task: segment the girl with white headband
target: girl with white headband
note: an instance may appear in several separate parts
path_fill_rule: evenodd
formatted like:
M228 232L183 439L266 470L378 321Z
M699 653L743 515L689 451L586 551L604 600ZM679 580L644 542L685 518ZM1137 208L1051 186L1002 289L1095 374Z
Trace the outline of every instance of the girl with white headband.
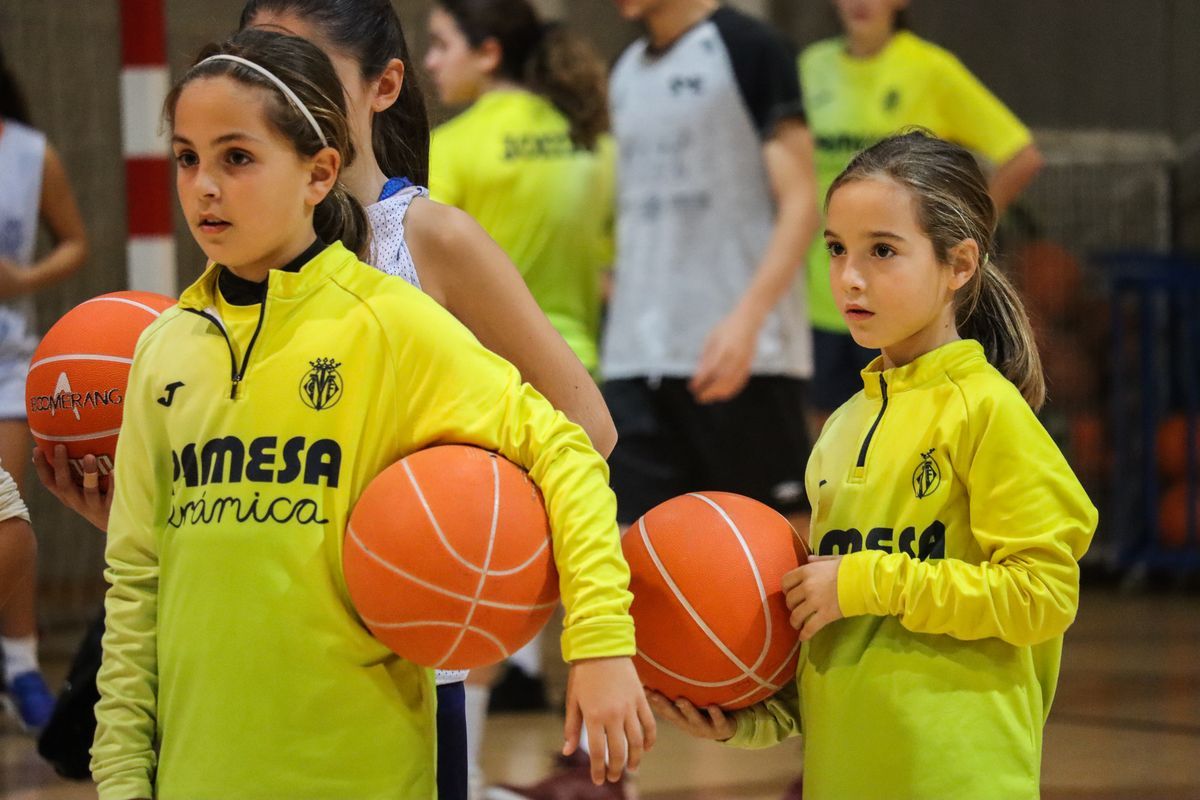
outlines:
M167 100L180 201L189 229L211 261L201 278L141 337L130 376L107 549L107 621L92 767L101 799L318 797L348 798L434 798L434 688L432 672L392 655L359 624L349 604L339 561L346 518L366 484L386 466L423 446L452 440L495 450L528 470L547 500L567 617L563 646L566 660L626 661L634 649L627 580L604 463L581 428L566 419L427 295L362 263L370 239L364 211L338 182L340 169L354 157L341 86L327 56L303 39L247 30L208 52L176 85ZM629 759L638 759L650 717L637 680L579 689L584 714L628 733ZM609 733L610 753L625 754L625 739Z

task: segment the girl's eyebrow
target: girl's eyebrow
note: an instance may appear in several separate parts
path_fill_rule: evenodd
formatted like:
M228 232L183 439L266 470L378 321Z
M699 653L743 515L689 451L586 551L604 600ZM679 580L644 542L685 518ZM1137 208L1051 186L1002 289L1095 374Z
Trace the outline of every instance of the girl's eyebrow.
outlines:
M223 144L232 141L244 140L255 141L261 141L259 138L247 133L235 131L230 133L224 134L213 139L211 143L212 146ZM185 137L175 133L172 137L172 143L178 143L187 146L192 146L192 142Z
M905 241L904 237L898 234L886 231L873 231L868 234L872 238L885 238L900 241Z

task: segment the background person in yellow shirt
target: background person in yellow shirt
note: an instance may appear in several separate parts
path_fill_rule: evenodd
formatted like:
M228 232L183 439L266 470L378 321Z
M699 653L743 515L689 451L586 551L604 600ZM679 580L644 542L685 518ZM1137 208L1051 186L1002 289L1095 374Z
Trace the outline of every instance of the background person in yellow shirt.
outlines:
M827 205L826 240L837 304L859 345L882 351L862 375L865 387L831 416L810 460L805 482L813 510L810 544L816 558L783 578L787 602L804 644L797 683L764 703L728 716L653 696L655 710L692 733L743 747L764 747L804 732L804 798L1030 800L1039 798L1042 732L1056 690L1064 632L1076 616L1079 592L1079 563L1097 526L1097 512L1035 414L1046 392L1034 338L1020 299L994 263L995 209L982 174L970 152L922 132L887 139L860 154L833 184Z
M597 758L594 777L615 779L653 741L653 725L631 662L634 643L627 582L605 466L585 435L426 295L357 261L369 238L366 215L337 179L343 156L353 158L340 83L322 51L300 38L247 30L191 69L167 99L180 198L190 230L212 260L204 275L142 336L131 372L107 551L109 590L93 769L103 799L220 797L433 798L433 674L386 652L356 620L340 570L341 542L348 514L367 483L395 459L435 442L460 441L495 450L527 469L546 497L566 616L562 653L572 665L565 736L574 741L583 722L605 741L610 759ZM314 369L337 369L343 390L333 403L316 403L279 387L304 383ZM168 404L154 402L167 381L188 387ZM301 481L291 458L306 450Z
M606 75L603 63L587 44L558 25L544 24L526 0L445 0L433 7L429 20L430 44L424 61L444 104L466 108L458 116L435 129L431 137L430 184L432 199L461 208L479 222L515 264L541 310L589 371L597 369L602 272L611 262L613 145L607 133ZM534 710L545 707L540 635L512 658L495 695L488 697L498 669L475 670L468 680L466 697L469 771L474 793L482 792L481 749L487 709ZM580 751L573 760L586 790L592 790L586 755Z
M601 275L611 260L613 145L608 133L606 74L602 61L587 44L558 25L544 24L526 0L447 0L435 6L430 17L430 47L424 61L444 104L467 108L431 133L430 188L433 199L463 209L479 222L512 259L544 313L589 370L596 369Z
M806 116L814 139L818 194L823 200L830 185L857 152L883 138L909 127L921 127L984 156L995 168L988 183L990 195L1001 213L1036 175L1042 162L1028 129L950 53L906 30L904 14L910 0L833 0L844 35L814 43L801 53L799 66ZM816 433L827 416L859 389L859 371L873 356L872 352L856 345L838 311L829 286L829 257L820 238L812 243L808 259L808 301L814 336L814 375L812 383L813 428Z

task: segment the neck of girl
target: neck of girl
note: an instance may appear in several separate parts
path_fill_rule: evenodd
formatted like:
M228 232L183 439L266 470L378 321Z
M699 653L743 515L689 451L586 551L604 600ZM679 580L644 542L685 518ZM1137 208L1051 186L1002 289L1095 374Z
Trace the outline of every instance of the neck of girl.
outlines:
M679 38L697 24L708 17L718 8L719 4L716 0L679 0L681 1L664 3L658 10L649 12L644 20L644 26L648 34L652 46L656 51L668 48Z
M224 267L242 280L253 283L263 283L267 280L271 271L283 268L295 271L322 250L324 246L310 227L291 241L259 259L253 262L236 266L225 263Z
M485 82L480 93L480 97L492 92L503 91L528 91L527 87L524 86L518 82L506 77L491 77Z
M381 190L390 177L412 177L410 176L388 176L384 174L375 157L372 145L369 138L367 142L355 142L355 157L352 163L341 172L340 179L350 193L364 208L378 201Z
M891 40L895 33L891 28L876 32L865 33L857 33L847 37L847 52L852 58L861 59L866 59L874 57L884 49Z

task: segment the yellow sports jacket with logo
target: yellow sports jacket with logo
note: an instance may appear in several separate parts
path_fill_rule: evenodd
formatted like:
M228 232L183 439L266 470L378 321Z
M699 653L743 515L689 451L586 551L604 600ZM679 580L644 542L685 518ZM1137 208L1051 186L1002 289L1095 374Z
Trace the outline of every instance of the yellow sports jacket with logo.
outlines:
M811 547L816 554L844 554L838 570L838 603L845 617L822 629L803 649L797 685L738 715L734 746L763 747L803 731L806 799L1038 798L1042 731L1055 692L1064 631L1074 619L1078 604L1079 564L1097 524L1097 514L1065 460L1016 388L988 364L978 342L966 340L945 345L902 367L883 371L879 358L862 373L866 387L832 415L815 448L805 477L812 508Z
M107 550L107 618L93 769L102 800L145 798L420 800L436 795L433 673L390 654L355 618L341 573L342 539L348 515L365 486L385 467L420 447L456 441L495 450L527 469L544 494L567 615L561 648L567 660L634 653L627 566L622 558L606 464L579 429L521 380L515 368L483 348L457 321L423 293L360 262L340 244L331 245L297 272L272 270L256 331L245 353L236 353L215 313L215 265L142 335L130 375Z

